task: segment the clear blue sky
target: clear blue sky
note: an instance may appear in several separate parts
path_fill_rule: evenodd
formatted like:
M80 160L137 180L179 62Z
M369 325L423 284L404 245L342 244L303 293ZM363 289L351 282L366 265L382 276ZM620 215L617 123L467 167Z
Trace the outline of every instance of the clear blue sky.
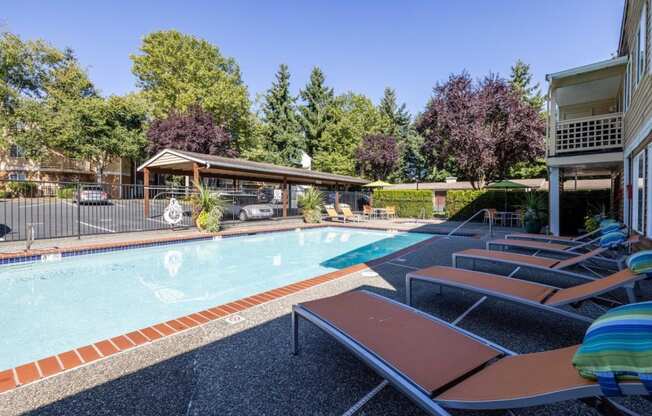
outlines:
M224 54L236 58L252 98L269 87L278 65L284 62L290 66L294 91L305 85L312 66L319 65L326 74L328 83L339 93L349 90L365 94L377 102L386 86L393 86L412 113L422 110L436 82L443 80L451 73L467 69L475 78L492 71L508 76L511 64L519 58L530 64L537 80L545 87L544 76L548 73L609 58L617 47L623 0L570 0L362 1L287 1L283 0L237 1L59 1L41 2L25 0L5 1L0 9L0 25L26 39L44 38L56 46L73 48L98 88L105 94L122 94L136 89L129 54L138 53L140 41L149 32L164 29L174 29L204 38L218 46Z

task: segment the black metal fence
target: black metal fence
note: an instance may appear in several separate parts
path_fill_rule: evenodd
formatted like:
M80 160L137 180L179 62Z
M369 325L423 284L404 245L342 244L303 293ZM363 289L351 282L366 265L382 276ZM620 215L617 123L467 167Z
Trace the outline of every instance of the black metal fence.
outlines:
M195 190L189 187L151 186L102 183L56 182L38 181L6 181L0 181L0 241L18 241L30 238L42 239L112 233L159 230L194 226L191 200ZM282 188L278 185L266 185L234 188L210 188L226 203L222 221L228 223L276 219L284 217ZM339 204L347 204L353 211L360 211L368 199L363 192L339 192ZM287 216L300 215L298 201L305 187L292 185L288 197ZM164 214L172 198L176 199L183 211L182 219L173 225L168 222ZM335 191L325 191L326 204L335 204ZM149 193L149 201L144 200L145 192ZM145 209L147 203L150 209Z

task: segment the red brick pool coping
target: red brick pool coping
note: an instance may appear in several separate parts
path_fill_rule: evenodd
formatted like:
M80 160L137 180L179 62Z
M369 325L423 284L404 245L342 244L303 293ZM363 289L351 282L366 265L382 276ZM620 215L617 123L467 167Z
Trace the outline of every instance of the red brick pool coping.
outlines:
M355 265L295 283L257 294L201 311L104 340L9 369L0 372L0 394L8 392L17 388L111 356L158 340L257 306L345 276L389 261L417 250L442 236L433 235L433 237L372 261ZM156 239L86 245L60 249L35 250L31 252L5 254L3 258L10 256L20 257L69 252L101 250L107 248L124 247L178 241L189 241L208 238L212 236L243 235L267 232L287 231L299 228L316 228L328 226L344 226L349 227L353 224L329 224L324 224L277 227L261 227L220 232L213 235L199 234ZM353 226L359 228L387 231L387 227Z

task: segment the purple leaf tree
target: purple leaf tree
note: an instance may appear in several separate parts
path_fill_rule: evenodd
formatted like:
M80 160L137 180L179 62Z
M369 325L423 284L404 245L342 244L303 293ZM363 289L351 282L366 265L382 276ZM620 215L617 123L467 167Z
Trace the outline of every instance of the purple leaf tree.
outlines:
M447 82L435 85L433 96L417 123L417 131L424 136L423 153L432 166L442 168L453 159L459 172L470 181L475 188L482 187L486 181L506 177L510 167L518 162L532 162L544 155L544 139L545 125L543 119L536 109L526 102L505 80L494 75L490 75L474 84L467 72L451 75Z
M185 112L173 112L166 118L153 121L148 129L147 136L149 141L148 150L151 155L166 148L227 157L236 157L238 153L234 146L234 141L230 133L221 125L216 124L211 114L198 106L192 106Z
M375 180L386 179L396 166L399 159L399 151L397 141L393 136L382 134L372 134L364 137L356 152L358 169L362 174Z

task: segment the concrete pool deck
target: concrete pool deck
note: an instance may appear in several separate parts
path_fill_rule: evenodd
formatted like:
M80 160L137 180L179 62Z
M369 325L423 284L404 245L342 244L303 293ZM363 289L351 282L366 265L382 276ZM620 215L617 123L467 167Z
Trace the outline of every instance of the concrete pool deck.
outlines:
M394 260L372 266L378 276L368 276L362 270L239 312L240 322L219 319L145 345L0 395L0 415L26 413L35 415L112 414L164 415L245 414L342 414L381 380L331 340L309 324L300 326L302 353L296 357L289 356L290 310L292 304L363 287L403 302L404 297L404 276L407 271L434 264L449 265L452 253L463 249L484 247L484 239L455 237L451 239L437 238ZM464 320L462 326L518 352L530 352L571 345L581 341L586 325L520 308L504 308L505 303L491 301L476 310ZM479 297L455 291L437 297L430 288L417 286L414 295L416 307L450 321ZM420 415L420 410L391 388L386 388L363 409L360 414L381 415L399 414ZM568 402L555 406L519 410L517 414L574 414L584 406L577 402ZM629 399L633 410L650 415L649 403ZM593 305L587 304L581 307L593 317L600 313ZM645 299L652 299L652 289L646 281L643 290Z

